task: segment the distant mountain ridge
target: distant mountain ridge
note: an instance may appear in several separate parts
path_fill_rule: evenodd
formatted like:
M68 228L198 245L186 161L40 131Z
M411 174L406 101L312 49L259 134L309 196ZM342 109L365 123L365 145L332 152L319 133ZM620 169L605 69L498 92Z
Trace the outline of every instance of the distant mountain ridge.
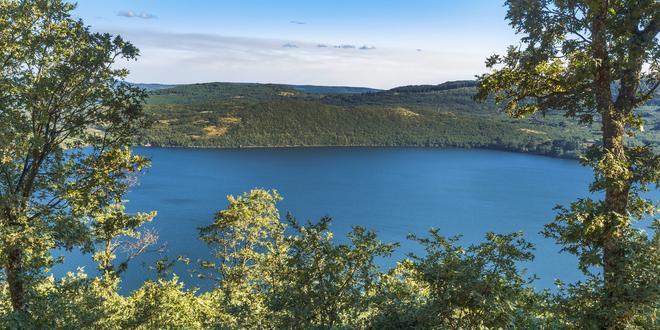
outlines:
M492 102L477 102L473 99L476 89L476 81L454 81L436 85L404 86L386 90L357 87L239 83L206 83L183 85L141 84L150 88L146 109L155 124L139 136L139 143L155 146L213 147L345 146L389 146L487 148L574 158L588 146L598 141L600 132L597 125L581 125L556 113L539 114L523 119L511 118L500 112ZM660 114L657 103L651 102L639 110L644 117L646 130L629 139L630 143L660 145Z
M288 85L284 84L281 86L289 86L298 91L311 94L353 94L379 92L384 90L379 89L364 87L340 86L305 85ZM173 88L180 85L174 84L144 83L130 83L133 85L144 89L150 91ZM275 85L273 84L243 83L224 83L227 84L236 84L259 85ZM212 82L207 84L213 84Z
M384 90L364 87L336 86L327 86L305 85L289 85L296 90L311 94L350 94L371 93L380 92Z
M460 88L467 88L476 87L477 83L473 80L462 80L460 81L451 81L443 83L436 85L414 85L397 87L386 91L386 92L401 93L426 93L431 92L448 90Z
M148 91L150 91L162 89L173 88L177 86L178 85L169 84L149 83L130 83L133 85L144 89Z

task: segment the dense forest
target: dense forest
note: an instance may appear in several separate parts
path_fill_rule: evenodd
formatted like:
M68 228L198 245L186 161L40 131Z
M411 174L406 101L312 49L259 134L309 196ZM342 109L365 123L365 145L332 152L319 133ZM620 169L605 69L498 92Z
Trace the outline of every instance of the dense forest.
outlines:
M455 81L438 85L406 86L384 91L344 87L296 86L265 84L211 83L177 86L173 88L151 90L146 109L156 123L141 136L141 143L156 146L221 147L287 146L403 146L428 147L490 148L572 158L596 141L599 133L598 126L575 123L555 113L535 115L529 118L514 119L498 111L493 101L478 102L473 99L476 89L476 81ZM640 133L632 143L658 144L660 140L660 118L656 110L659 105L652 103L639 109L648 129Z

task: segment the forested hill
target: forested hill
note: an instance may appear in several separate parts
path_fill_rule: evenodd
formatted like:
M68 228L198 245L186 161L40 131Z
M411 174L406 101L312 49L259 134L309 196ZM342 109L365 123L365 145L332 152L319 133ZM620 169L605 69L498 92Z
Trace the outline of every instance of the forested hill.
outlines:
M156 146L217 147L288 146L400 146L486 148L526 152L573 158L579 151L597 140L598 131L595 126L577 125L574 120L566 120L559 114L538 115L525 119L512 119L498 111L492 102L478 103L472 99L476 89L474 81L457 81L436 85L406 86L384 91L363 88L234 83L212 83L185 85L151 90L146 110L154 118L155 124L141 136L141 143ZM634 143L651 143L657 145L660 140L660 116L657 110L658 102L640 109L646 122L646 131L635 138Z
M290 85L294 89L305 93L314 94L353 94L368 93L379 92L383 90L363 87L333 86L325 86L303 85Z
M153 83L138 83L136 84L132 84L134 85L141 88L146 89L144 90L150 91L162 89L172 88L176 87L176 85L172 85Z

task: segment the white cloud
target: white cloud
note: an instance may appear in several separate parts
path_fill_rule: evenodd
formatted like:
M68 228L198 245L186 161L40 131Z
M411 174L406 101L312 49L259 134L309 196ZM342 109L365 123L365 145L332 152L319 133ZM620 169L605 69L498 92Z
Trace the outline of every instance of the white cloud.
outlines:
M141 57L137 60L121 64L131 70L130 80L138 82L187 83L218 81L332 85L346 85L387 88L411 84L433 84L455 79L472 79L483 65L483 58L477 54L445 53L430 51L422 53L412 50L381 47L367 51L351 51L347 48L321 47L327 45L314 42L238 37L204 34L167 33L163 32L129 30L116 32L140 48ZM283 45L297 45L295 52Z
M150 13L145 12L141 12L137 13L130 10L123 10L118 12L117 16L119 16L129 18L153 19L157 18L156 16Z

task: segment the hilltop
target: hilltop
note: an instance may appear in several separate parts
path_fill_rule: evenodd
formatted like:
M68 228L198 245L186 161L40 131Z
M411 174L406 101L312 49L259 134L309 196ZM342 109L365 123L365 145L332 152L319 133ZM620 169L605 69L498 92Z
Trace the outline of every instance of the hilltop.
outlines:
M477 103L472 99L476 89L475 81L455 81L437 85L406 86L385 90L350 87L301 86L246 83L210 83L170 86L154 85L163 88L151 88L146 107L155 124L141 136L141 143L157 146L212 147L297 146L396 146L485 148L525 152L562 157L574 157L587 146L597 140L599 132L595 126L580 125L565 119L559 114L536 115L523 119L513 119L500 112L492 102ZM660 119L656 110L659 104L655 101L641 109L648 130L635 138L632 143L651 143L657 145L659 140Z

